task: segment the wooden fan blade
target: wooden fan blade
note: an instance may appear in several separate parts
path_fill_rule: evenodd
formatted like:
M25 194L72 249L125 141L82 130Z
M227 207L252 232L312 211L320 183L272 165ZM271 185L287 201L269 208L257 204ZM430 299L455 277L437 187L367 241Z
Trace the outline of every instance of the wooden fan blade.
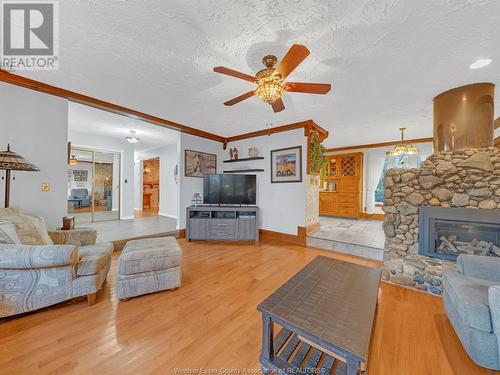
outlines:
M214 72L215 72L227 75L245 80L251 82L256 82L256 78L252 76L244 73L233 70L225 67L220 66L213 68Z
M284 103L283 102L281 98L280 98L271 104L274 112L280 112L285 109Z
M248 92L243 94L224 103L224 105L229 106L231 106L238 103L255 95L255 90L252 90Z
M324 94L328 93L331 89L331 84L313 83L291 82L287 82L284 86L284 90L291 92L297 92L315 94Z
M294 44L287 53L276 68L275 72L280 74L284 80L287 76L311 53L304 45Z

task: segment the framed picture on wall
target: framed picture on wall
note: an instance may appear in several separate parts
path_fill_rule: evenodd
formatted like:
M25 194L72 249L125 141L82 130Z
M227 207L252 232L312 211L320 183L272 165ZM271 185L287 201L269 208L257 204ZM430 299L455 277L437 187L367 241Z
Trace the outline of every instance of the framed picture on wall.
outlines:
M273 150L271 152L271 183L281 183L302 182L302 146L296 146L288 148Z
M73 171L74 181L77 182L86 182L88 179L88 171L86 170L75 170Z
M189 150L185 149L185 177L203 177L204 174L211 173L217 173L217 157L215 154L211 154L197 151Z

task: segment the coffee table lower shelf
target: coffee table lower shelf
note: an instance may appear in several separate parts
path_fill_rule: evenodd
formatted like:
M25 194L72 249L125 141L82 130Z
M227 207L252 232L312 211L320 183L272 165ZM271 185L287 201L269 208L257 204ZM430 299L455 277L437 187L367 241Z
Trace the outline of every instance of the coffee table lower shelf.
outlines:
M301 340L298 335L283 327L273 340L273 347L275 355L269 360L261 356L260 361L264 374L274 370L280 370L292 374L346 375L346 364L339 360Z

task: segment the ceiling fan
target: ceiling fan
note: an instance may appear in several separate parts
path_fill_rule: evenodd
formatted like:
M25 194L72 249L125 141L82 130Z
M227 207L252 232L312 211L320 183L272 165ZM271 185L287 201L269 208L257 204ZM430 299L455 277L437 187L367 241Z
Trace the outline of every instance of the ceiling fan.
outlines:
M272 107L274 112L279 112L285 109L283 102L281 98L285 91L315 94L325 94L329 92L331 88L331 84L294 82L282 82L311 52L303 45L294 44L276 67L277 59L275 55L266 55L263 59L263 64L267 67L255 74L256 77L221 66L213 68L215 72L239 78L257 84L258 87L224 103L227 106L231 106L251 97L256 95L261 99Z

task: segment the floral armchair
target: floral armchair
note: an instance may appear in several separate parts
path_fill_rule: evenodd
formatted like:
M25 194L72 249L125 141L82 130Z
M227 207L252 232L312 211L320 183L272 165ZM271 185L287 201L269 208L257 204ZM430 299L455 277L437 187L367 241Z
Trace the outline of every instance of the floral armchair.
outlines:
M37 216L25 214L18 210L8 209L0 209L0 318L35 310L77 297L86 296L90 306L95 303L97 291L101 289L110 268L113 244L105 242L96 244L96 231L88 229L80 229L68 231L47 231L43 219Z

